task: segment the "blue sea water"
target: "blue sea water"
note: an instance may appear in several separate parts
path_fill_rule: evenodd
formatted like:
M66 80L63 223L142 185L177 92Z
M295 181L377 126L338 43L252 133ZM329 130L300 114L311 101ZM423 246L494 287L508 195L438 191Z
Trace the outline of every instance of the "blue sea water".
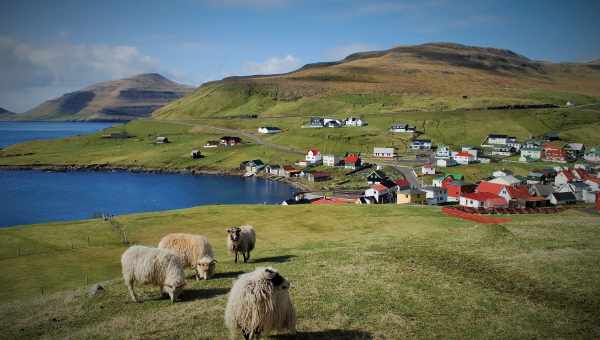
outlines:
M15 144L33 140L41 140L61 138L77 135L92 133L114 125L116 123L76 122L0 122L0 148Z

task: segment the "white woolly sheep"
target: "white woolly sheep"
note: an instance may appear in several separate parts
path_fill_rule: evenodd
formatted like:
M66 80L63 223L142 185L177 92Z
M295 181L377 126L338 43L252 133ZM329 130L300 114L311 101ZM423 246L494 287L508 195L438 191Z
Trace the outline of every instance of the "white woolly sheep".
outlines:
M217 261L214 258L212 247L208 240L208 238L202 235L197 235L181 233L173 233L165 236L161 239L158 245L159 249L171 250L180 256L184 267L190 267L196 269L196 280L200 280L200 276L206 280L214 274Z
M225 313L225 325L230 331L232 339L241 332L245 339L257 339L262 334L267 334L272 330L282 331L287 330L295 334L296 320L296 312L289 294L290 283L273 268L258 268L252 272L240 275L234 283L229 295Z
M232 227L227 229L228 237L228 249L231 255L235 254L235 264L238 260L238 252L242 253L244 262L245 264L250 258L250 252L254 249L256 241L256 235L255 231L253 227L249 225L245 225L238 227Z
M173 252L161 249L142 246L132 246L125 251L121 258L123 278L125 283L134 302L140 301L134 292L134 283L147 284L151 284L160 287L161 294L168 294L173 303L182 291L185 284L185 277L182 263L179 257Z

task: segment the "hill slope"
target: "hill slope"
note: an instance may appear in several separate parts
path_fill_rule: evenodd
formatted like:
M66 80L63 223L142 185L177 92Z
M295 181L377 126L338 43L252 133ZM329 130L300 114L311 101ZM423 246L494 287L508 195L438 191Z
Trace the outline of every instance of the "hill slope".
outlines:
M191 87L176 83L158 74L142 74L129 78L99 83L45 102L25 113L15 118L25 120L129 120L149 116L151 112L164 105L183 96L192 91Z
M3 119L5 117L9 118L13 117L15 113L12 112L5 109L1 107L0 108L0 119Z
M264 76L232 77L204 84L191 95L174 102L155 112L154 116L160 118L211 117L251 114L260 114L264 116L297 115L344 112L391 112L400 110L421 109L432 110L477 107L511 103L547 103L564 104L566 99L574 98L579 103L595 101L600 94L600 70L594 64L557 64L534 61L508 50L444 43L404 46L382 51L355 53L338 62L309 64L296 71L285 74Z

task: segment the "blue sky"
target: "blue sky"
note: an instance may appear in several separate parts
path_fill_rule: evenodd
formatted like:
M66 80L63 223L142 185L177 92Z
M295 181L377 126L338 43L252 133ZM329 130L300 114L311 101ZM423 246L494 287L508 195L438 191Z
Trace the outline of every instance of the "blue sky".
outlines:
M158 72L177 81L194 85L232 75L285 72L311 62L340 59L353 52L389 48L393 46L445 41L473 45L506 48L534 59L556 61L585 61L600 58L600 1L505 0L455 1L450 0L398 1L320 0L264 0L82 1L2 0L0 4L0 106L19 112L29 109L43 101L100 81L121 78L144 72Z

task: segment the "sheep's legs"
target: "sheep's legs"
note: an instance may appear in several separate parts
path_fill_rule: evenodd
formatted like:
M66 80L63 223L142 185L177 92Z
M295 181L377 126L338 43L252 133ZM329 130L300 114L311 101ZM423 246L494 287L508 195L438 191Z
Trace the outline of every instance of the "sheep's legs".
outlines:
M131 281L127 282L126 283L127 287L131 297L134 302L139 302L139 301L135 293L133 286L133 282Z

